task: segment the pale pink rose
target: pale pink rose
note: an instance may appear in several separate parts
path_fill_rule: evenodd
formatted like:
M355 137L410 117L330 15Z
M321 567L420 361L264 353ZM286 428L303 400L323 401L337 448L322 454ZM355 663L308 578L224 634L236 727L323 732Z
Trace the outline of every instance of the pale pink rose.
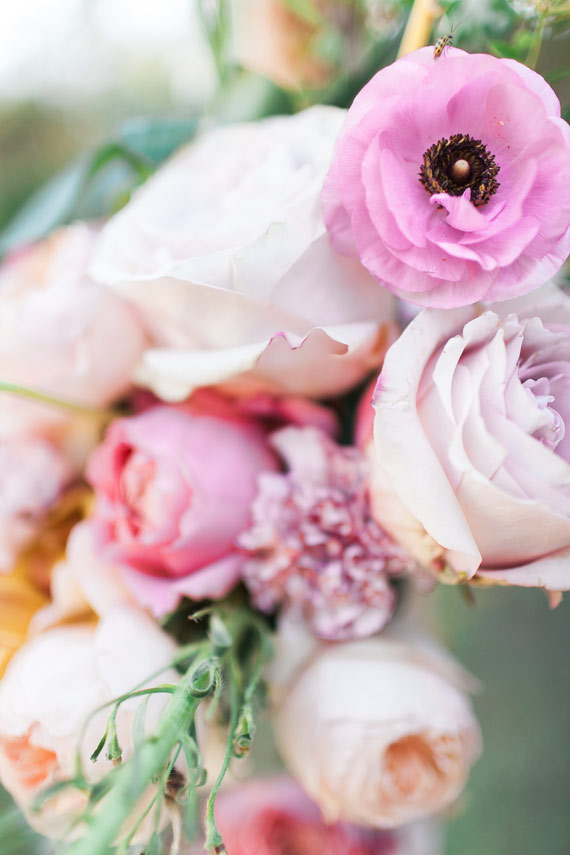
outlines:
M471 304L479 300L505 300L524 293L545 283L561 267L570 250L570 127L561 119L558 98L541 76L515 61L479 54L472 55L448 46L438 60L430 46L407 55L377 73L356 97L341 131L323 194L325 220L336 250L356 256L381 284L413 303L445 308Z
M0 380L33 388L74 403L91 407L105 407L129 389L132 371L143 349L144 335L132 308L108 289L96 283L87 276L86 270L91 258L96 231L82 223L58 231L42 241L6 258L0 270ZM28 402L1 391L0 434L43 429L68 418L66 411L50 406Z
M391 828L441 812L455 801L464 787L470 766L480 752L480 733L457 666L431 644L416 639L393 623L380 635L366 640L330 645L307 642L305 628L285 620L278 635L276 657L268 678L276 699L273 720L279 751L286 765L312 799L319 805L327 822L343 821L383 828Z
M38 438L31 437L27 439L0 440L0 572L11 570L19 552L34 536L46 512L50 508L72 476L71 465L53 444Z
M89 781L96 781L113 766L102 754L95 765L89 759L104 732L110 708L96 714L87 725L81 743L82 729L89 714L103 704L143 683L149 675L170 663L176 648L174 642L160 630L149 616L131 607L122 607L111 612L96 626L92 623L57 628L39 635L22 646L12 659L0 684L0 782L11 794L23 810L29 823L41 833L58 839L69 834L72 822L86 805L86 795L75 789L65 789L48 801L40 812L32 809L35 797L51 784L73 777L75 771L76 751L79 746L84 771ZM116 718L119 743L126 758L132 749L132 724L140 699L134 699L122 705ZM160 694L149 698L146 720L148 732L155 725L166 702ZM163 671L155 683L177 683L177 673L171 669Z
M367 488L368 465L362 453L354 447L339 446L317 429L288 427L272 435L271 442L287 466L286 473L265 473L260 476L258 493L252 505L252 526L240 536L238 542L245 554L242 575L257 608L270 613L283 604L305 616L315 634L322 638L336 640L364 637L379 632L391 618L397 603L396 592L391 582L394 577L412 569L414 564L373 519Z
M156 173L104 227L91 271L96 279L113 287L139 308L154 345L144 353L135 375L139 384L150 387L162 400L181 401L196 387L217 385L245 395L261 392L324 396L349 388L380 362L389 337L393 306L391 295L380 289L357 261L333 252L320 211L320 194L344 111L321 105L294 115L223 127L205 132Z
M251 421L238 418L231 419L159 405L133 417L115 420L108 430L104 442L92 455L86 473L97 494L94 515L99 547L105 559L129 568L122 574L136 597L158 615L170 610L182 595L197 599L223 596L239 578L241 558L234 548L236 538L249 524L250 504L255 495L259 473L276 468L277 463L260 427Z
M570 432L565 429L570 423L570 299L552 286L512 302L491 305L488 310L423 311L409 326L388 353L375 395L375 483L372 489L376 518L419 560L440 570L451 569L458 578L484 577L494 581L559 590L570 589Z
M423 823L393 831L372 830L342 823L325 824L318 809L293 779L285 776L270 778L262 778L228 789L216 800L216 821L229 855L320 855L442 855L441 836L432 824ZM204 849L197 845L196 854Z

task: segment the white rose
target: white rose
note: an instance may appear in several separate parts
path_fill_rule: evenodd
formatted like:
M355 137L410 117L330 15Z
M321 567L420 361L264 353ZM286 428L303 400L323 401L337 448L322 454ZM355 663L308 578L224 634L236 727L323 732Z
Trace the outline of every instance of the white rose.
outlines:
M257 391L289 392L314 396L335 394L353 385L372 367L378 364L386 347L393 304L388 292L378 286L355 260L340 256L332 250L320 211L320 194L344 111L322 105L291 116L270 118L259 122L221 127L205 133L166 164L103 229L91 270L93 277L115 288L139 307L155 346L145 351L134 378L166 400L182 400L198 386L217 385L242 393Z
M281 627L273 676L277 690L274 723L278 746L287 767L321 809L327 822L342 821L388 829L435 814L450 806L463 789L470 766L480 752L480 733L456 665L430 644L412 639L393 627L378 636L363 641L324 645L309 641L299 628Z
M69 833L71 823L85 806L85 795L69 787L49 800L41 811L31 810L32 803L39 792L55 782L74 776L76 752L85 720L96 708L146 680L152 673L169 664L175 650L175 643L159 629L150 617L132 607L122 606L110 612L97 626L93 624L71 625L50 630L25 643L13 657L0 684L0 781L24 811L30 824L44 835L59 838ZM88 760L105 730L109 708L93 717L86 728L81 745L81 755L85 772L93 781L112 767L102 754L95 765ZM131 751L133 718L140 701L138 697L121 705L117 718L118 739L125 756ZM147 731L155 723L166 702L163 695L152 695L149 702L146 717ZM154 681L175 683L179 677L171 668Z

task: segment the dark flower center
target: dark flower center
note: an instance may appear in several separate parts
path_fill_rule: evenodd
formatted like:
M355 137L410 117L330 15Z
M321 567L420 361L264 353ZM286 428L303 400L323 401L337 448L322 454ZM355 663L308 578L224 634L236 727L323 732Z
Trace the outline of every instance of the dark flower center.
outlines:
M495 162L495 158L481 141L464 134L456 134L448 139L444 137L435 143L424 153L419 175L419 179L429 194L444 193L454 196L461 196L468 187L471 191L471 202L477 207L485 205L500 186L496 178L500 168Z

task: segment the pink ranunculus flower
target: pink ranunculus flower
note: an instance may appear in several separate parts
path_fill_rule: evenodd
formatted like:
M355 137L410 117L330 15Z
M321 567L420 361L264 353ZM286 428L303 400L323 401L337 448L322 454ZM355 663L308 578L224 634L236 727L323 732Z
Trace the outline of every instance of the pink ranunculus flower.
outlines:
M129 389L132 371L143 349L144 335L132 307L110 290L89 278L86 272L91 259L97 230L80 223L59 230L47 238L8 257L0 268L0 381L26 386L74 403L91 407L106 407ZM70 419L67 411L43 404L33 403L0 391L0 435L42 430Z
M333 250L320 212L320 193L345 111L320 105L291 116L283 116L208 130L161 168L104 227L91 271L96 279L113 287L138 307L149 332L153 346L146 350L135 373L138 384L151 388L162 400L182 401L197 387L216 385L243 394L262 392L318 397L337 394L355 384L381 359L390 335L394 307L392 295L380 289L356 259L344 257Z
M286 464L287 473L265 473L260 476L258 493L252 505L252 526L240 536L238 542L245 555L242 574L256 606L265 611L272 611L282 604L305 616L316 635L329 641L365 637L380 631L391 618L397 603L396 593L391 583L393 577L411 569L415 565L373 518L367 488L368 465L362 453L357 448L339 446L319 430L288 427L274 434L271 442Z
M57 498L72 476L71 464L51 442L34 437L0 441L0 572L10 571L19 552L35 534L46 512Z
M167 670L177 647L146 613L128 606L113 609L96 627L92 622L52 629L26 642L13 657L0 684L0 784L8 790L24 812L29 823L44 835L55 838L73 837L80 827L72 825L88 802L85 793L73 788L62 789L38 811L33 808L35 797L50 785L75 776L78 747L86 777L94 783L113 767L103 753L95 765L89 759L104 732L109 709L100 711L85 725L88 716L99 707L147 680L149 675L164 668L159 678L145 686L166 682L177 684L179 677L174 669ZM117 718L117 734L124 756L128 757L132 749L132 725L140 700L135 698L121 705ZM154 695L149 700L146 718L147 733L151 731L166 703L164 696ZM141 826L138 839L143 840L152 833L154 820ZM134 817L141 810L133 805Z
M293 779L284 775L280 777L255 779L225 791L216 801L216 821L229 855L284 855L289 852L298 855L442 855L442 840L438 827L430 823L419 823L393 831L383 831L359 827L343 823L325 824L319 810ZM204 849L198 844L196 854Z
M422 562L439 570L450 569L460 578L484 577L498 582L543 587L553 591L570 589L570 298L550 285L536 293L513 301L491 305L486 311L476 308L451 311L423 310L389 351L375 392L375 474L372 490L375 517Z
M336 250L358 257L376 279L398 295L419 305L449 308L486 300L508 300L542 285L561 267L570 250L570 128L560 117L560 102L541 76L513 60L470 54L450 47L436 60L432 46L417 50L378 72L356 97L341 131L323 194L324 217Z
M234 549L236 537L249 525L249 510L261 472L274 469L277 464L263 432L254 422L239 418L232 419L160 405L133 417L119 419L112 423L102 444L93 454L88 465L88 477L96 492L94 519L98 541L104 557L123 566L123 576L139 600L159 615L169 611L182 595L197 599L223 596L238 579L241 559Z
M267 676L273 699L273 725L280 754L286 766L321 809L326 822L344 821L377 828L393 828L432 816L448 808L460 794L466 782L470 767L480 752L480 732L466 691L470 681L461 668L429 639L417 636L405 622L394 621L382 634L367 639L331 645L310 638L305 626L287 616L281 620L276 640L276 654Z

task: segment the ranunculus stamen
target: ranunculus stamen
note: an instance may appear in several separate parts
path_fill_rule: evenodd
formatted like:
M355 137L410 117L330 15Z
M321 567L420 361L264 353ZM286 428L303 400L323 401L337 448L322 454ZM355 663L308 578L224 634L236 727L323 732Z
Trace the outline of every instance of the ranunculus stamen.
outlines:
M495 162L495 158L481 141L464 134L455 134L448 139L443 137L423 154L423 163L420 169L420 181L430 194L443 193L454 196L461 196L468 187L471 191L471 202L477 207L485 205L500 186L496 178L500 168Z

